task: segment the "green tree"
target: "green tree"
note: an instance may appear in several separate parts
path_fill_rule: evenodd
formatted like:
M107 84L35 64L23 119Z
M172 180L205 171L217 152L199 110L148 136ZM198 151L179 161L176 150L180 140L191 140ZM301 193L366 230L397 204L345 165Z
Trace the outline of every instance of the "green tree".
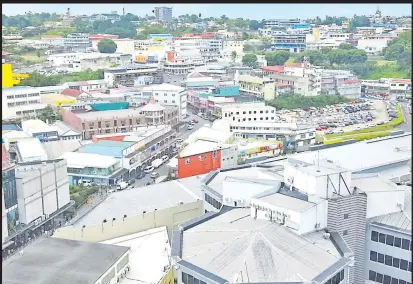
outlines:
M123 28L117 27L112 27L105 30L106 35L107 34L112 34L120 36L118 37L121 38L134 38L136 35L136 29L132 30L128 30Z
M41 56L41 54L39 50L36 52L37 57L40 58Z
M365 16L360 16L354 15L352 19L350 20L349 27L351 30L355 30L358 27L366 27L370 26L370 22L368 18Z
M258 60L256 55L254 54L245 54L242 59L242 61L243 65L244 65L255 68L257 67L257 60Z
M232 51L231 54L231 58L232 62L235 62L237 56L237 52L236 51Z
M315 65L323 65L325 61L325 57L320 51L314 50L309 50L301 53L297 56L296 62L300 63L303 62L304 57L308 57L309 59L309 63Z
M271 53L267 53L265 56L265 58L267 61L267 65L270 66L284 65L286 61L290 58L290 54L288 51L284 51L280 50L282 51L276 51Z
M117 44L111 39L107 39L105 38L101 40L100 40L97 46L100 53L115 53L117 48Z
M349 50L354 49L355 49L357 48L352 45L347 43L341 43L338 48L341 49Z
M41 110L38 118L41 120L50 124L56 121L57 120L62 120L62 118L60 114L55 111L51 106L47 106L47 107Z
M259 30L257 29L262 28L262 24L259 22L255 20L251 20L249 23L249 28L252 30Z
M250 38L248 33L244 31L242 33L242 39L244 40L248 40Z

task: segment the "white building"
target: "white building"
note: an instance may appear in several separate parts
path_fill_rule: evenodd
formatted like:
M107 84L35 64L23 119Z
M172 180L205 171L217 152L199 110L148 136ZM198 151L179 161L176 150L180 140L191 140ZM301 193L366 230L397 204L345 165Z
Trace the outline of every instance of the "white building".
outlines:
M154 97L155 101L162 105L173 106L177 106L179 110L180 118L185 117L187 113L187 94L184 88L169 84L163 84L159 85L153 85L146 87L142 89L142 95L145 97Z
M48 157L46 152L42 145L42 144L38 138L30 138L26 139L22 139L18 141L15 148L16 150L16 155L17 161L21 163L32 162L38 162L48 160Z
M250 103L228 104L222 104L221 109L222 120L227 120L232 123L233 122L258 121L256 122L275 122L277 118L276 117L276 112L275 108L270 106L266 106L264 102L254 102Z
M69 184L67 172L67 163L63 160L57 161L49 161L41 163L28 163L19 165L16 169L16 183L18 203L19 219L21 223L28 224L38 219L43 220L47 219L54 212L70 203L69 188Z
M39 114L47 105L41 103L40 92L37 88L26 87L22 88L17 88L13 87L15 88L3 89L2 110L2 119L5 120L15 119L30 118L36 118Z
M369 55L376 55L380 54L383 50L383 49L387 47L388 43L388 42L392 40L392 37L384 36L368 36L370 37L365 37L358 40L357 48L363 50Z

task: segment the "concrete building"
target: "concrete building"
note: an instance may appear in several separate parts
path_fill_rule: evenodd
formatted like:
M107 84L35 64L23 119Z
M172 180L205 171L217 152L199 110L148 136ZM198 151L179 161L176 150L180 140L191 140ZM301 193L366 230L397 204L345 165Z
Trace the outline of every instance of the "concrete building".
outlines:
M128 66L125 68L111 68L105 69L104 74L104 79L110 88L114 87L127 86L135 86L135 80L142 76L151 76L156 75L158 71L158 67L154 66L146 65L139 65L135 64L132 66Z
M15 167L12 163L6 167L2 169L2 198L4 206L4 210L2 214L2 221L3 219L2 228L2 232L7 231L3 238L6 238L9 234L9 232L12 232L14 228L19 225L18 203L17 198L16 178L15 173Z
M204 90L215 87L218 83L219 81L218 79L203 75L197 72L193 72L189 74L188 73L187 79L182 82L182 86L188 89L195 90Z
M306 48L306 35L304 34L288 34L284 33L286 34L277 34L273 36L272 41L272 48L275 50L286 50L290 52L295 53L303 52Z
M267 78L262 78L249 75L240 75L236 77L236 81L239 86L240 93L249 95L254 96L260 99L271 100L275 98L275 87L274 80Z
M270 106L266 106L264 102L252 102L250 103L246 103L222 104L221 109L221 116L223 120L226 120L232 123L233 122L253 121L262 122L275 122L277 118L276 117L276 112L275 108Z
M152 85L148 87L143 88L142 91L143 96L154 97L156 103L167 106L174 106L178 107L179 113L179 119L185 117L187 113L187 94L184 88L169 84L163 84L159 85Z
M266 20L264 23L264 27L267 28L283 28L285 29L295 24L300 24L302 20L298 19L269 19L271 20Z
M59 140L59 135L57 129L38 119L34 120L28 120L22 121L22 130L33 137L45 142L51 141L55 141Z
M88 35L88 34L77 33L73 33L68 35L67 36L64 40L63 45L65 49L70 50L74 52L84 52L89 51L92 47L92 43Z
M363 50L369 55L380 55L383 50L383 49L387 47L389 40L390 42L393 38L392 37L382 36L368 36L370 37L365 37L358 40L357 44L357 48Z
M44 221L60 210L65 208L70 203L69 188L69 183L67 173L67 162L61 159L59 160L19 164L15 169L19 222L27 225L36 220Z
M46 152L42 145L42 142L40 142L39 138L28 138L30 139L19 140L16 145L15 150L16 148L16 161L21 163L32 162L38 162L48 160L48 157Z
M2 189L2 244L3 244L8 236L8 226L7 213L5 208L4 193Z
M39 113L48 105L41 103L40 92L37 88L26 87L22 88L18 88L14 87L14 88L3 89L2 112L2 120L20 120L23 118L34 118L38 117Z
M7 272L3 276L3 282L21 284L28 282L50 284L58 282L63 284L74 283L115 283L126 276L130 270L129 257L130 247L84 242L54 238L42 238L37 240L25 248L22 254L17 254L6 260L3 264ZM50 263L46 267L44 263Z
M170 7L155 7L155 17L157 21L170 22L172 21L172 8Z

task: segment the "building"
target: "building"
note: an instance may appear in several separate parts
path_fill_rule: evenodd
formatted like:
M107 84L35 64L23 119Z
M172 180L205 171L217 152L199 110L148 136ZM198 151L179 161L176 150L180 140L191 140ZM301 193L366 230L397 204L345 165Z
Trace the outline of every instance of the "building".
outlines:
M388 47L388 42L392 40L394 38L392 37L384 36L380 36L374 35L376 36L370 36L364 37L358 40L357 43L357 48L363 50L369 55L380 55L384 48Z
M8 228L7 213L6 213L4 197L4 193L2 190L2 244L6 242L5 241L8 236Z
M235 167L238 163L238 149L237 145L225 144L219 143L205 139L199 138L195 142L191 143L183 148L178 155L178 178L184 178L208 173L218 169L224 169L228 167Z
M262 78L254 76L248 75L239 75L236 79L237 84L239 85L239 89L241 94L254 96L260 99L271 100L275 98L275 85L273 80L268 78Z
M128 279L122 280L127 283L129 279L139 279L148 283L152 283L167 284L174 280L174 273L172 265L171 252L171 248L166 227L158 227L160 228L151 229L138 233L123 236L118 238L107 240L100 243L126 247L130 247L129 258L129 265L130 269L128 273ZM151 254L151 257L146 257Z
M64 122L62 121L57 120L59 121L55 121L51 126L58 132L59 140L72 140L81 141L82 139L82 133L79 132L74 130L68 125Z
M57 68L58 66L60 70L65 70L69 72L79 72L84 71L88 69L96 70L101 69L105 69L115 65L118 66L126 66L132 63L132 54L125 54L115 53L111 54L94 52L92 53L82 53L62 53L50 55L48 56L47 61Z
M155 7L155 18L157 21L170 22L172 21L172 8L170 7Z
M20 284L28 282L50 284L58 282L63 284L74 283L116 283L118 279L123 279L130 269L129 257L130 247L87 242L75 241L71 240L54 238L41 238L28 246L24 249L24 253L15 255L6 260L3 264L7 271L3 276L3 282ZM45 267L44 263L50 264ZM43 261L32 261L35 259Z
M152 76L157 74L158 70L156 66L134 64L133 66L122 67L116 68L111 68L105 69L104 74L104 79L110 88L114 87L125 86L135 86L135 80L142 76ZM157 82L162 83L158 80Z
M42 142L55 141L59 140L59 135L57 129L38 119L34 120L28 120L22 121L22 130L30 135L35 138L39 138Z
M2 87L3 89L8 88L10 88L20 83L20 79L23 79L28 77L28 75L26 74L14 74L12 70L12 65L4 62L5 61L4 56L2 51L2 61L3 59L2 66Z
M285 29L290 27L293 25L297 24L301 24L301 20L299 19L272 19L270 20L266 20L264 23L264 27L267 28L281 28Z
M275 50L286 50L292 53L296 53L303 52L306 48L306 35L304 34L288 34L284 33L286 34L277 34L273 36L272 41L272 48Z
M174 231L172 242L172 254L178 268L176 274L178 284L194 282L213 283L226 283L230 282L247 283L306 283L312 281L319 283L351 283L349 279L349 267L352 263L351 259L353 255L339 234L330 234L325 237L323 231L301 236L292 232L287 228L274 222L254 218L249 209L237 209L225 208L219 213L209 213L196 220L183 224L178 230ZM200 251L199 246L206 249Z
M129 170L123 169L119 159L109 156L77 152L68 152L59 157L59 158L67 161L67 167L68 183L71 185L80 185L85 182L89 182L98 185L114 185L123 180L123 176L127 180Z
M393 98L402 98L411 97L412 84L410 79L390 79L390 91L389 95Z
M9 232L13 232L13 231L19 224L19 216L18 207L17 192L15 171L15 167L12 163L6 167L2 168L2 201L4 208L4 213L2 218L3 222L3 226L2 232L6 231L7 235L4 237L7 237Z
M277 120L275 108L270 106L266 106L264 102L250 102L252 103L226 104L221 105L221 115L222 119L231 122L257 121L258 122L274 122Z
M3 89L2 112L2 120L20 120L24 118L34 118L38 117L39 113L48 105L41 103L40 92L37 88L25 87L13 87L15 88Z
M64 40L63 45L66 50L70 50L74 52L85 52L91 50L92 46L92 42L88 34L76 33L72 33L67 35L67 36Z
M143 88L141 92L143 96L150 97L154 97L156 103L167 106L174 106L178 107L179 113L179 118L181 119L187 115L187 94L184 88L170 84L162 84L160 85L152 85L148 87Z
M38 139L40 138L28 138L30 139L19 140L17 143L15 148L16 152L16 161L21 163L30 162L36 162L48 160L48 157L46 152L42 145L42 142Z

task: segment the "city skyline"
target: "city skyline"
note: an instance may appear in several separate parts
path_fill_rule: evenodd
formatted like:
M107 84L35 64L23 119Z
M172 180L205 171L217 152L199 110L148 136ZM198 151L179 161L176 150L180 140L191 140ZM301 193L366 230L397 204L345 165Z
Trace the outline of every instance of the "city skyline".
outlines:
M411 16L411 5L409 4L378 4L246 4L241 5L225 4L199 4L195 5L177 4L169 4L168 7L172 7L174 17L186 14L197 14L201 13L203 17L219 17L223 15L232 18L236 18L240 17L258 20L274 18L298 18L303 19L319 17L324 19L326 15L331 16L339 16L368 15L374 14L378 6L384 15L395 16ZM57 4L53 5L43 4L2 4L3 14L11 16L27 12L40 13L42 12L64 14L69 7L72 14L76 15L85 14L85 11L94 11L94 13L108 13L112 11L117 11L120 15L124 7L126 12L141 16L150 15L154 7L159 6L165 6L165 4L155 4L109 4L103 5L99 4ZM298 6L302 9L292 8ZM340 5L340 9L336 8Z

